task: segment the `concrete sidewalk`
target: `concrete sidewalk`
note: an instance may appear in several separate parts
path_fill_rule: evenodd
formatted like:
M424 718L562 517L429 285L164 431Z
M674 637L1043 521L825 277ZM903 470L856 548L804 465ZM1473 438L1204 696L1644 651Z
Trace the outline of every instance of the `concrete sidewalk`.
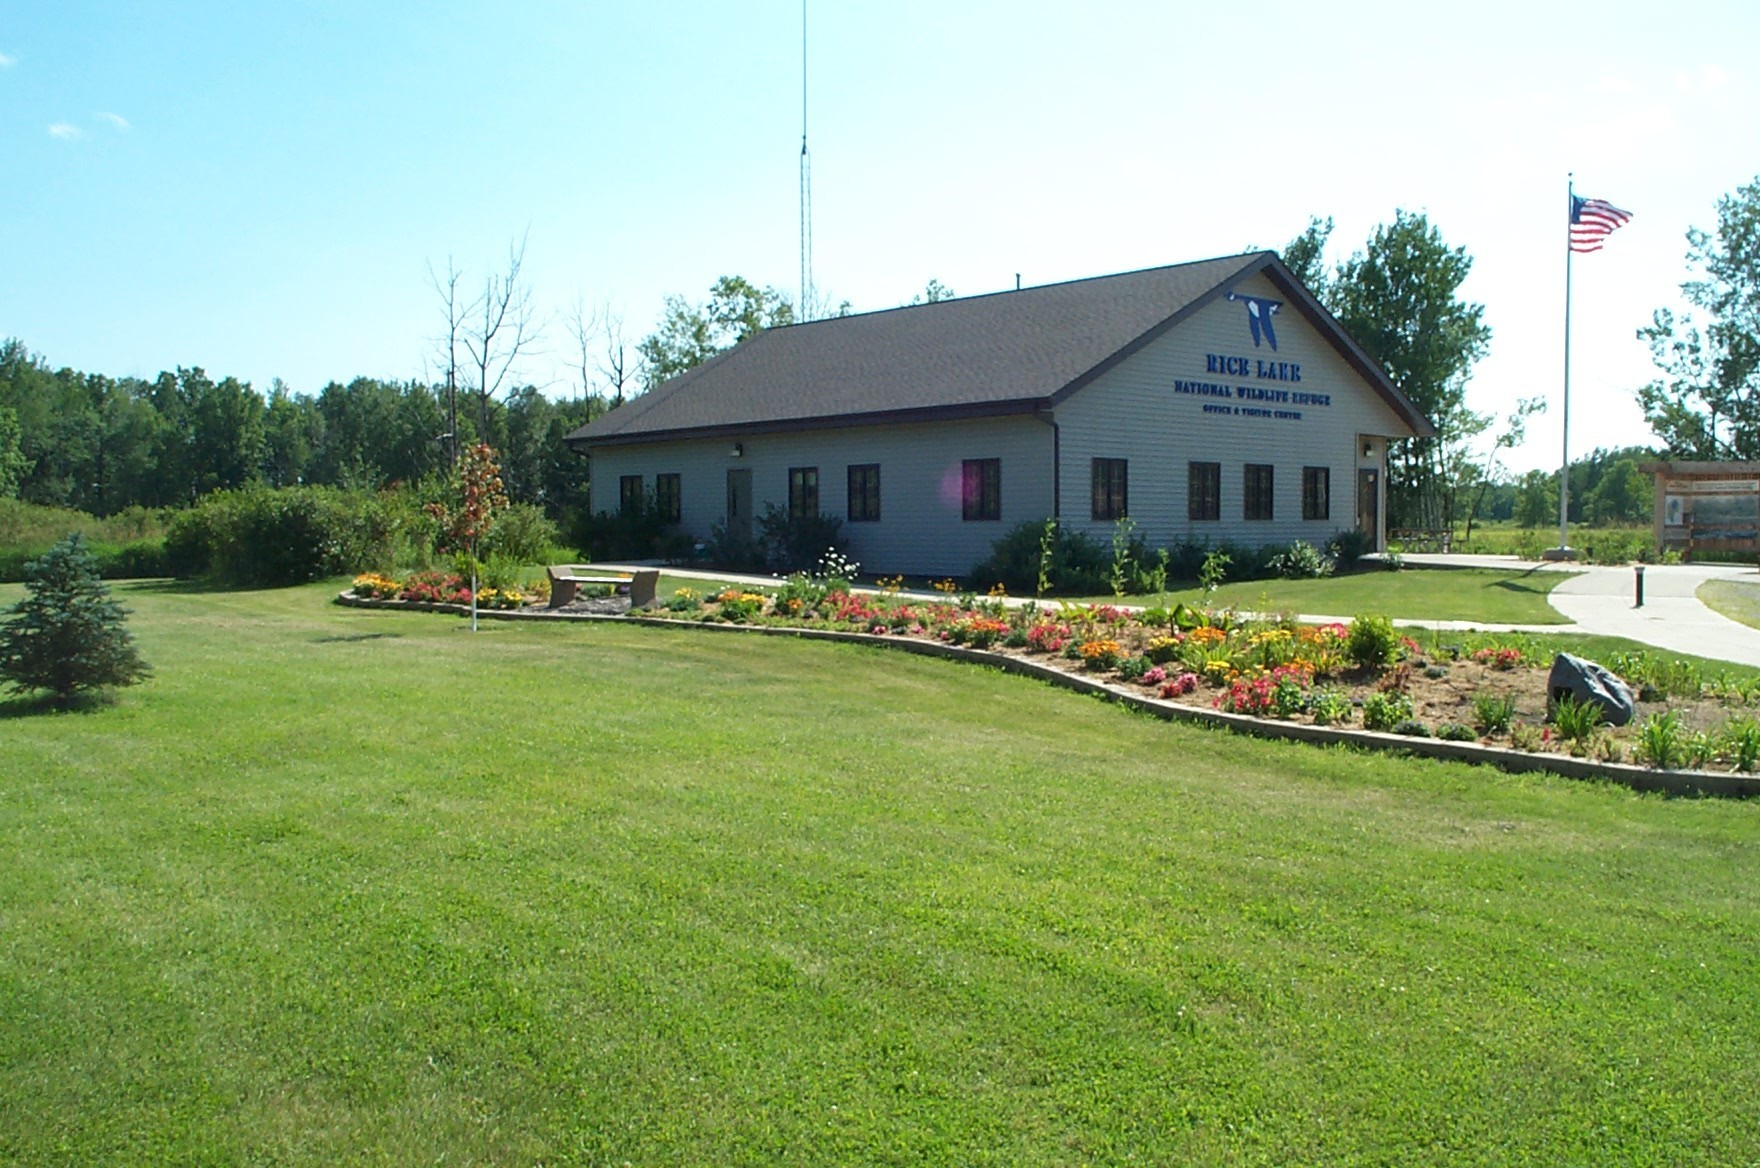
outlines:
M1698 600L1694 591L1708 579L1728 579L1760 584L1760 570L1743 565L1648 565L1645 574L1646 604L1640 609L1634 605L1634 572L1632 568L1527 561L1511 556L1413 554L1403 557L1408 565L1442 568L1465 567L1575 573L1550 592L1551 603L1571 624L1535 625L1445 620L1395 619L1396 626L1454 631L1516 632L1540 634L1579 633L1622 637L1652 646L1760 668L1760 631L1720 615ZM693 570L646 563L644 567L660 566L671 575L774 587L781 582L778 577ZM1350 617L1330 614L1299 614L1298 619L1307 623L1349 622ZM901 593L912 600L939 600L947 597L933 593ZM629 570L638 565L601 565L610 570ZM1026 599L1008 598L1011 605L1025 604Z

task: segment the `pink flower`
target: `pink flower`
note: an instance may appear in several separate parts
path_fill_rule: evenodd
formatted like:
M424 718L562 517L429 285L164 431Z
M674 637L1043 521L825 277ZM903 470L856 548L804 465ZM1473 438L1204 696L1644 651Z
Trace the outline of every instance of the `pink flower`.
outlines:
M1158 684L1166 680L1166 671L1163 667L1157 666L1146 671L1142 676L1141 680L1146 684Z

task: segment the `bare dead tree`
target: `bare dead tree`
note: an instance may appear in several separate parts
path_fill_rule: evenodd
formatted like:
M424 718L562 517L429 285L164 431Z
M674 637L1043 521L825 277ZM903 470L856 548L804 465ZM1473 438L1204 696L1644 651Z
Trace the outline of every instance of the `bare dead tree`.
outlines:
M521 276L527 239L523 234L517 245L510 245L506 273L486 277L483 295L469 306L461 340L469 359L479 423L479 441L486 441L489 433L489 404L500 392L509 375L522 356L530 356L542 336L530 288Z
M447 433L441 437L447 442L448 466L456 465L459 447L457 410L458 352L468 307L460 299L459 284L462 274L454 265L453 259L449 254L445 277L440 277L430 261L428 268L430 286L438 297L445 313L445 331L436 341L439 359L445 370L447 418Z
M626 401L626 387L631 377L628 348L624 333L624 322L621 314L605 303L595 314L594 318L599 335L603 338L604 348L597 368L605 383L612 408L620 406Z
M581 295L577 290L567 318L564 322L571 338L570 369L577 398L590 399L596 393L594 351L601 325L598 312L588 310Z

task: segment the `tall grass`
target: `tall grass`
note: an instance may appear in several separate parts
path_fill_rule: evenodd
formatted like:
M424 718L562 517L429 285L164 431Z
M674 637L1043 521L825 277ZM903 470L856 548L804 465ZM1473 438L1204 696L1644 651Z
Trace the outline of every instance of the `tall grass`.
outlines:
M164 536L174 511L133 506L106 518L71 509L39 505L12 499L0 499L0 581L15 582L22 579L24 566L66 536L76 531L84 535L99 564L100 574L110 578L166 575L163 553Z
M1580 551L1587 562L1599 564L1620 564L1634 561L1654 562L1657 557L1653 529L1648 525L1592 527L1573 524L1570 534L1572 545ZM1556 546L1559 534L1556 527L1522 527L1506 523L1477 523L1473 524L1471 540L1467 539L1464 523L1456 526L1452 548L1457 553L1514 555L1537 560L1543 551Z

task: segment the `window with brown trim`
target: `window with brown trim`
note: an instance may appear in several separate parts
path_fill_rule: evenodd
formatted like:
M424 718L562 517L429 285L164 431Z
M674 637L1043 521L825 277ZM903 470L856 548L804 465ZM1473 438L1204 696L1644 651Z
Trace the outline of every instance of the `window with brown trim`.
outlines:
M967 521L1001 520L1000 489L1000 458L965 460L962 464L962 518Z
M1268 464L1246 464L1243 469L1243 519L1249 521L1270 521L1274 518L1273 489L1274 479L1272 466Z
M1302 516L1304 520L1329 520L1330 498L1329 481L1330 471L1328 467L1310 467L1303 467L1302 504Z
M1217 462L1189 462L1188 467L1188 519L1192 521L1218 521L1220 517L1221 464Z
M681 520L681 475L676 472L655 475L655 496L657 511L662 522L675 523Z
M795 467L788 470L789 512L791 518L816 518L819 514L819 488L817 467Z
M880 485L880 464L855 464L847 466L848 490L847 517L850 522L864 522L877 521L881 518Z
M1124 518L1128 513L1128 459L1093 458L1091 462L1091 518L1097 521L1114 521Z

